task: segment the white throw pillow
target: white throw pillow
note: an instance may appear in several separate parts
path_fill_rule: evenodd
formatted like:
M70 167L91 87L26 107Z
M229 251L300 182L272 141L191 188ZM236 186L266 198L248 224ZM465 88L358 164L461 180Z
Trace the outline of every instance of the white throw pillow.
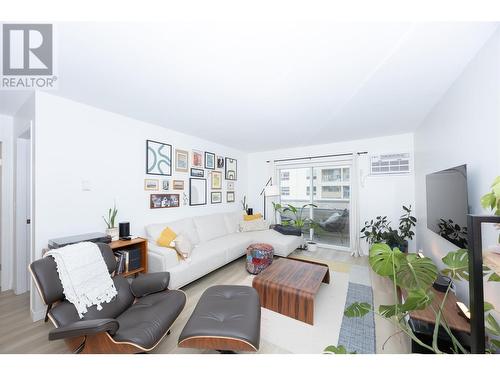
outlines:
M242 232L259 231L268 229L269 225L267 221L263 219L255 219L257 220L245 221L240 222L240 231Z
M175 248L179 254L181 254L184 259L186 259L190 257L193 249L193 245L192 242L187 234L183 233L179 234L174 241L175 244Z

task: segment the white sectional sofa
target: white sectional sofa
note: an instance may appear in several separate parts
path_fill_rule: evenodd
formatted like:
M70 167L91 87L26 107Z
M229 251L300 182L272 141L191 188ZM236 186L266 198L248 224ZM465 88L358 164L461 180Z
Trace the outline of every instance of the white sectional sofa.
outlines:
M184 286L201 277L244 255L248 246L252 243L268 243L274 247L275 255L286 257L302 244L302 237L283 235L271 229L248 232L239 232L239 225L243 218L241 211L231 213L221 213L182 219L166 223L152 224L145 227L148 240L148 272L155 272L166 271L170 272L170 281L169 288L174 289ZM165 227L169 227L177 234L186 233L195 246L189 259L185 260L179 260L175 251L156 245L156 241Z

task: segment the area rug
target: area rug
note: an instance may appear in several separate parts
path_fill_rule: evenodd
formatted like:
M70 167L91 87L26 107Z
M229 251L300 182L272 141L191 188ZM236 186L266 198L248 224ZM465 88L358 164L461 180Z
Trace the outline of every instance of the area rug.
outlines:
M264 308L261 309L261 345L274 347L274 352L305 354L321 354L327 346L337 344L339 338L349 282L349 274L341 272L330 272L331 279L330 284L322 284L315 299L314 326ZM253 276L249 276L242 285L251 285Z
M338 344L344 346L348 352L355 352L358 354L376 354L376 348L374 313L371 312L361 318L353 318L343 317ZM373 306L373 292L371 287L366 285L358 284L350 282L349 284L345 308L356 302L365 302Z

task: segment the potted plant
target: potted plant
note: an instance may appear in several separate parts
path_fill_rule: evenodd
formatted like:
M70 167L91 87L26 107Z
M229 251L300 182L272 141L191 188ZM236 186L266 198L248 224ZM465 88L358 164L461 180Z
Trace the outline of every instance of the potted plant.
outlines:
M246 194L243 198L242 202L241 200L243 210L245 214L250 215L254 214L253 213L253 209L248 207L248 204L246 202Z
M366 239L367 243L371 245L375 243L386 243L392 248L397 248L406 253L408 250L408 240L411 240L415 234L413 230L417 222L417 219L411 215L411 205L408 207L402 206L404 213L400 218L398 230L392 228L386 216L378 216L374 219L370 221L366 221L364 226L361 230L362 236L360 237Z
M115 226L115 222L117 213L116 204L115 204L113 208L108 210L107 218L103 216L103 220L104 220L107 226L106 233L107 235L111 236L111 237L113 241L118 240L119 236L119 231L117 227Z
M313 241L307 241L307 250L313 252L315 252L317 249L317 243Z

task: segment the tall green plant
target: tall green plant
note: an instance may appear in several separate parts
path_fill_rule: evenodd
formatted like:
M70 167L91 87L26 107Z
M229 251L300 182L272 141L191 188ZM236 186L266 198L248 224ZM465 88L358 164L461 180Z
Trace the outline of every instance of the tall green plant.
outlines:
M104 217L103 215L103 220L104 220L106 224L108 229L116 228L115 227L115 221L117 213L116 205L115 203L114 207L109 209L107 217Z
M494 215L500 215L500 176L497 176L493 182L491 186L492 190L481 198L481 204L483 208L492 210L494 213Z
M285 224L291 225L301 230L305 227L314 227L316 224L316 222L308 217L304 217L303 213L305 208L311 207L316 208L317 206L313 204L305 204L300 207L296 207L290 204L286 204L288 205L281 207L281 212L285 215L289 213L290 219L284 221Z
M448 295L451 289L451 282L445 293L442 303L437 307L431 304L434 297L431 287L438 274L438 269L430 258L425 257L421 258L415 254L404 255L398 248L391 249L387 244L377 243L370 248L369 263L373 271L379 275L391 279L393 286L394 303L390 305L381 305L377 308L367 303L356 302L345 309L344 316L351 318L361 317L371 312L391 322L400 331L425 348L434 353L443 353L437 344L440 328L449 336L452 346L452 350L456 353L467 353L467 351L456 338L442 315L444 306ZM412 311L425 309L430 308L434 314L436 322L431 346L423 342L413 333L406 319ZM456 281L463 280L468 280L468 258L466 250L462 249L449 253L441 260L448 267L440 271ZM493 335L500 336L500 326L491 313L495 309L493 305L485 302L486 330ZM500 276L485 266L484 275L490 281L500 281ZM500 340L490 340L490 351L498 350L500 346ZM324 352L334 353L333 348L339 353L346 352L345 348L329 346ZM398 286L406 296L404 302L400 302L398 295Z

